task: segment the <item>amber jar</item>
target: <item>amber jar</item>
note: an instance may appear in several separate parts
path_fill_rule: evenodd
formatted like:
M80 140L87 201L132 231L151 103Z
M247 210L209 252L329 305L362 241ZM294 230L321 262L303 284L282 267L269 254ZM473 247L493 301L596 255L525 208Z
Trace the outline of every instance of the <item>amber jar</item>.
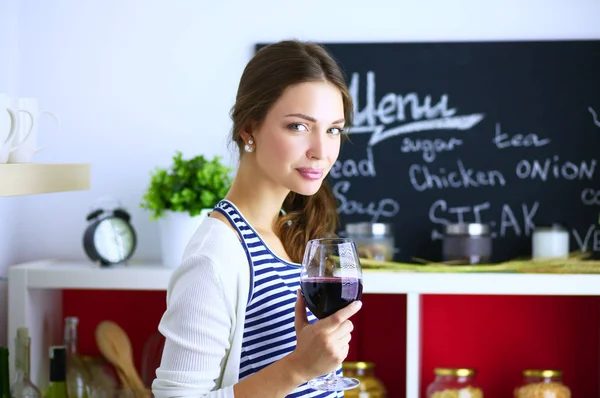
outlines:
M476 383L475 379L476 373L475 369L461 368L434 368L435 380L427 387L427 398L483 398L483 391Z
M358 379L360 381L360 385L356 388L344 391L344 398L387 398L387 393L385 387L381 381L377 379L374 373L375 364L371 362L343 362L342 367L344 376Z
M529 369L522 372L523 377L521 384L515 389L514 398L571 398L571 393L569 388L563 384L562 378L563 372L559 370L545 370Z

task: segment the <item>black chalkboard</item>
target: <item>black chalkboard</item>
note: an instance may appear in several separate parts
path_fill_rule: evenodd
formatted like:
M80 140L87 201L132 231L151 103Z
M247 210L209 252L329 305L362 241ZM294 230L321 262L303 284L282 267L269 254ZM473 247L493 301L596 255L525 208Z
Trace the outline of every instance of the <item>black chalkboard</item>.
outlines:
M533 225L559 222L568 226L571 233L571 250L588 250L600 252L600 230L597 226L600 209L600 180L597 160L600 156L600 40L580 41L404 43L323 43L343 67L355 101L355 122L348 140L343 144L339 160L328 178L338 199L343 228L346 222L375 221L394 223L397 246L396 261L410 261L415 257L441 261L441 233L446 222L466 221L490 223L494 237L492 262L530 255Z

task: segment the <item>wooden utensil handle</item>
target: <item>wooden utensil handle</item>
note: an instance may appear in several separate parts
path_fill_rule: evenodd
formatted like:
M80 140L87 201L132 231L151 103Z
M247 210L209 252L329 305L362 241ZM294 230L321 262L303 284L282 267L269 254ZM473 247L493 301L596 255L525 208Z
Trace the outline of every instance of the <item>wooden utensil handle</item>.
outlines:
M124 388L131 389L131 386L129 382L127 377L121 368L117 366L114 366L118 376L121 383L121 387Z

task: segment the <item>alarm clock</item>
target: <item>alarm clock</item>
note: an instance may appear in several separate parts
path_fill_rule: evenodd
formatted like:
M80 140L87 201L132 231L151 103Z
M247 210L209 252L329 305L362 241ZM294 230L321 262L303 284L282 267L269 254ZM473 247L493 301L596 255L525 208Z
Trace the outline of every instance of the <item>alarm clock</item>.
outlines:
M137 239L135 231L130 221L131 216L122 206L118 205L112 208L96 208L87 215L86 219L88 223L83 236L83 243L84 249L87 255L93 262L98 263L102 266L108 266L126 262L134 253L137 243Z

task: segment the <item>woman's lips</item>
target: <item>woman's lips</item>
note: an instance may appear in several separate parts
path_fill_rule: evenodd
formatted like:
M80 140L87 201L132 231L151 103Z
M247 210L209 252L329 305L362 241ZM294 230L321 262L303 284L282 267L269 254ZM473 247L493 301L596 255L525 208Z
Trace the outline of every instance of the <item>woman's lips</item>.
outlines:
M323 175L323 170L321 169L309 168L299 168L297 169L296 169L300 174L303 177L310 180L316 180L321 179Z

